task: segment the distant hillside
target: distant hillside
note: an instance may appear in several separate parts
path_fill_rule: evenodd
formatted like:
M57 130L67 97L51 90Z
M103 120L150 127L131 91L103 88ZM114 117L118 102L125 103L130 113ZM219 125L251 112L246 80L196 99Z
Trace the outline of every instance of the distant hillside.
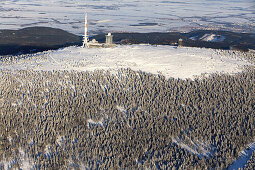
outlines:
M51 28L47 27L28 27L30 28L26 28L18 30L0 30L0 55L7 55L21 53L28 53L42 51L52 49L57 49L63 47L72 45L79 44L81 41L80 37L62 30L60 29Z
M155 45L178 45L178 41L180 38L183 39L183 46L198 47L221 49L232 49L244 51L248 51L248 49L255 49L255 34L243 33L238 33L223 31L198 30L187 33L172 32L164 33L113 33L114 37L114 41L118 44L139 44L143 43ZM51 28L47 27L31 27L18 30L0 30L0 55L13 55L18 54L31 53L53 49L56 49L72 45L82 45L82 37L72 34L60 29ZM101 34L91 37L91 39L94 38L100 42L105 42L105 34Z
M232 49L246 51L249 49L255 49L255 34L245 33L239 33L224 31L220 31L200 30L196 30L198 31L193 31L189 33L183 34L186 38L184 44L184 45L188 46L197 47L213 48L226 49Z
M255 34L243 33L237 33L225 31L198 30L187 33L170 32L168 33L114 33L114 42L122 44L135 44L146 43L154 45L177 45L179 38L183 39L183 46L198 47L212 48L219 49L232 49L246 51L249 49L255 49ZM100 42L105 42L105 35L101 34L93 37Z

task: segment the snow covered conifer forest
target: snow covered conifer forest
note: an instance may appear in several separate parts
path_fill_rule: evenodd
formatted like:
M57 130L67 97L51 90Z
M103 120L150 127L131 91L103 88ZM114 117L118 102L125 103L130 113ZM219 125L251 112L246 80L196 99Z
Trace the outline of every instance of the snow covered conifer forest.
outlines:
M153 74L141 71L135 71L129 68L121 68L114 74L108 71L100 70L91 71L41 70L19 69L14 70L0 69L0 169L16 168L27 169L144 169L226 169L236 162L249 145L255 143L255 119L254 112L255 72L254 65L244 67L243 71L233 75L227 74L215 73L205 77L200 77L193 79L185 79L167 78L161 74ZM254 151L245 167L249 169L254 169ZM254 64L254 52L244 57ZM2 65L7 62L2 57ZM249 150L254 150L254 147L249 147Z
M109 169L132 170L158 169L183 170L220 170L255 169L255 35L255 25L254 0L239 1L235 0L152 0L146 1L124 0L0 0L0 7L0 170L18 169L59 170ZM100 43L104 43L106 33L112 33L116 48L83 48L75 46L81 43L85 30L87 30L89 40L95 39ZM84 22L84 13L88 14L88 22Z

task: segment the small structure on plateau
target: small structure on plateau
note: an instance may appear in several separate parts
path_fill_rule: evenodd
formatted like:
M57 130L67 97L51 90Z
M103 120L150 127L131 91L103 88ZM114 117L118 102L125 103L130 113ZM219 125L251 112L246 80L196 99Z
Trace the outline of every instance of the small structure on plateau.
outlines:
M183 45L183 39L181 37L178 41L178 47L182 47Z
M113 44L113 35L110 33L109 32L107 36L106 34L106 44L110 44L108 45Z
M106 34L106 42L104 43L99 43L94 39L91 41L89 41L88 34L87 30L88 32L87 25L88 25L87 18L87 14L86 12L85 19L85 31L83 40L83 44L82 47L85 48L108 48L117 46L113 43L113 35L110 33L109 32L107 36Z

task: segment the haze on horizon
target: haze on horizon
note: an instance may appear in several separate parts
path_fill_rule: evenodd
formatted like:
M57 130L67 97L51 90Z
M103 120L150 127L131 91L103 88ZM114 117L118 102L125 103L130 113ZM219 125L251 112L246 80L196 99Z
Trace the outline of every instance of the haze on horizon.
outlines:
M178 1L168 0L156 0L142 1L128 0L124 1L116 0L111 1L107 0L90 0L86 1L78 0L74 1L60 0L42 1L44 0L2 0L0 3L0 29L18 29L26 27L39 26L44 26L58 28L80 35L83 31L84 14L85 10L89 13L89 33L94 34L111 31L112 32L155 32L178 31L188 31L196 29L216 29L239 32L244 32L255 33L255 24L254 0L239 1L235 0L182 0Z

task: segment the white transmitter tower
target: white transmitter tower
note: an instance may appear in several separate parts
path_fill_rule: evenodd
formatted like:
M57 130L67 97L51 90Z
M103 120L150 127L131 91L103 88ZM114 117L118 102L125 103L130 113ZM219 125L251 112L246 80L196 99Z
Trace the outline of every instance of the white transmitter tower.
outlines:
M86 48L88 48L88 35L87 30L88 32L87 27L87 13L85 13L85 29L83 41L83 46L81 47Z
M99 43L94 39L91 41L89 41L88 34L88 28L87 13L85 13L85 30L83 38L83 43L82 47L85 48L109 48L117 46L113 43L113 35L110 33L109 32L107 36L106 34L106 42L104 43Z

